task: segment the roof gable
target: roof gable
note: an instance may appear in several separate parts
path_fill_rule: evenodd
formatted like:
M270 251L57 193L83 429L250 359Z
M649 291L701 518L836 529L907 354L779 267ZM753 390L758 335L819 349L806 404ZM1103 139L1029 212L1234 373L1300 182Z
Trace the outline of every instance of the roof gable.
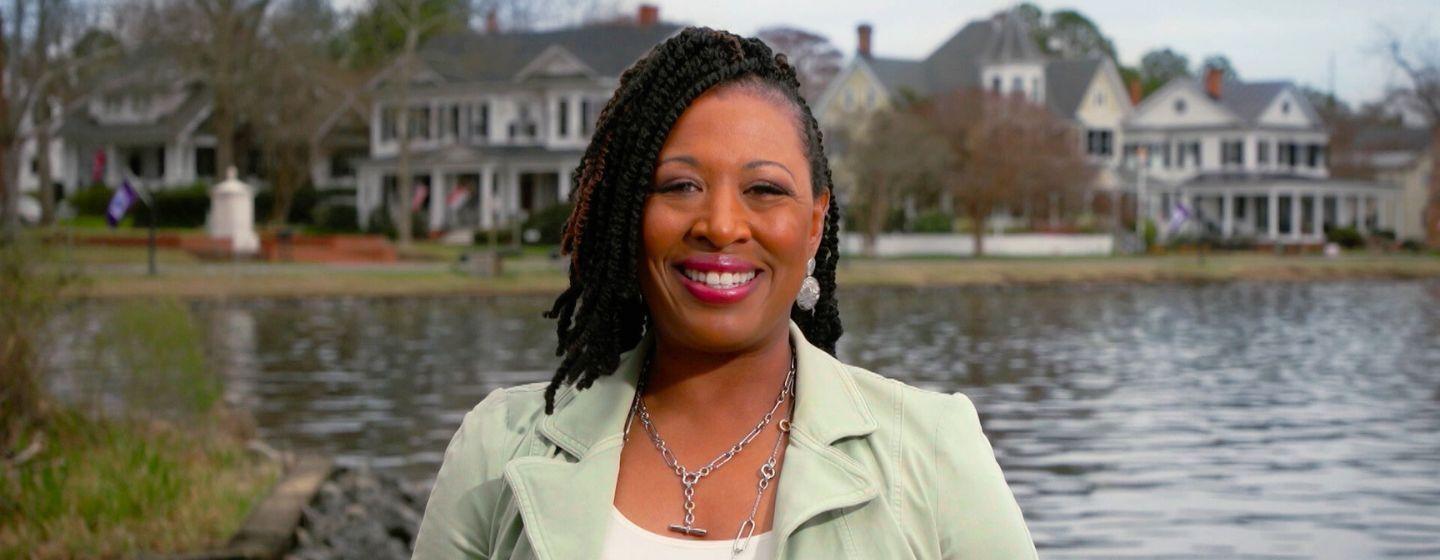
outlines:
M678 25L661 23L645 26L615 23L537 32L482 34L469 30L437 37L427 42L420 51L420 58L451 82L510 81L527 71L533 72L532 65L539 57L556 55L549 52L553 47L560 47L576 63L589 70L593 76L616 77L655 46L680 30Z
M1203 91L1195 80L1188 78L1179 78L1172 80L1141 103L1128 120L1129 125L1144 128L1173 128L1219 126L1231 126L1244 123L1231 110L1212 99Z
M1046 103L1053 112L1065 118L1073 118L1102 68L1103 58L1090 58L1086 59L1050 61L1045 67Z
M552 44L544 51L518 72L515 77L516 81L542 77L574 77L578 76L593 77L595 73L592 69L573 54L563 47L557 44Z
M1265 126L1304 128L1320 128L1323 124L1318 116L1305 98L1294 88L1287 83L1273 96L1269 100L1252 120L1254 124Z

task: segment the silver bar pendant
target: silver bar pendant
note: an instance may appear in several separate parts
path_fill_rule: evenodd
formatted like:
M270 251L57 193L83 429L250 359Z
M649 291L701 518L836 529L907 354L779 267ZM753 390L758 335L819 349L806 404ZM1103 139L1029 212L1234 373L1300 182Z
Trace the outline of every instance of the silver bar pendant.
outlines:
M685 534L691 536L703 536L707 534L707 530L700 528L685 526L678 524L673 524L668 527L669 530Z

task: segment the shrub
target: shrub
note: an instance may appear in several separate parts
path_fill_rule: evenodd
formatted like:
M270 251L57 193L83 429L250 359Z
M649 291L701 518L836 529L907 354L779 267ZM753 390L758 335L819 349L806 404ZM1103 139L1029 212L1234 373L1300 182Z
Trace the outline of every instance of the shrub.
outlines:
M307 185L293 192L291 204L286 220L290 224L316 224L315 210L319 200L319 196L313 186ZM266 189L259 192L255 198L255 219L257 223L268 221L272 213L275 202L275 194L273 189Z
M398 238L397 226L391 221L390 212L382 205L372 211L368 226L367 231L382 234L393 240ZM428 236L427 222L429 217L420 212L411 212L411 233L413 239L423 239Z
M197 183L187 187L155 190L151 194L158 214L157 227L174 228L196 228L205 226L210 206L209 188L203 183ZM137 201L130 211L134 216L133 227L148 227L153 213L146 207L144 202Z
M568 203L560 203L533 213L522 225L522 231L536 230L540 233L540 237L535 244L548 245L559 244L565 223L571 213L572 205Z
M67 200L78 216L104 216L108 207L109 202L115 191L102 183L95 183L79 190Z
M1328 242L1335 243L1346 249L1355 249L1364 246L1364 237L1353 227L1337 227L1326 230L1326 237Z
M508 244L512 242L513 232L512 228L502 227L495 231L497 240L497 244ZM473 241L475 245L486 246L489 242L489 230L476 230L473 236Z
M353 205L337 204L324 204L317 207L314 211L314 224L317 230L336 233L352 233L360 231L357 209Z
M924 213L916 217L913 224L912 231L919 233L948 233L953 231L953 216L942 211L937 210Z

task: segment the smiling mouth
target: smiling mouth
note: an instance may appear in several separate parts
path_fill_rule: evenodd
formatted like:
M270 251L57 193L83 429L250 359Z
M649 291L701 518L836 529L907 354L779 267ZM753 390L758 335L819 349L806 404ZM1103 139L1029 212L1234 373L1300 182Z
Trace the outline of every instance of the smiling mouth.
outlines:
M702 271L681 266L677 268L682 275L693 281L714 289L732 289L745 286L752 282L757 274L756 270L744 272L730 272Z

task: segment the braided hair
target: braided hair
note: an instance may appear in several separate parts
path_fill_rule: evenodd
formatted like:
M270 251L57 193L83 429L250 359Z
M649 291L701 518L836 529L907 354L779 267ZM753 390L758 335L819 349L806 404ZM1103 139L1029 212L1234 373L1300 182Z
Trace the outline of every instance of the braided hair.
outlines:
M799 92L799 80L783 54L775 54L763 41L707 28L689 27L662 43L622 73L617 90L600 113L592 139L572 177L571 201L574 205L562 235L561 251L570 258L569 285L544 316L557 320L557 356L564 356L545 392L546 414L553 414L557 390L568 382L581 391L617 368L620 354L636 346L649 326L649 314L640 291L635 265L642 256L641 235L642 211L660 150L671 128L693 99L716 86L732 86L763 93L791 105L811 170L812 191L816 196L831 189L831 176L819 126ZM811 343L832 354L842 330L835 294L835 272L838 259L839 205L832 195L813 274L820 284L822 296L812 312L792 307L791 316Z

